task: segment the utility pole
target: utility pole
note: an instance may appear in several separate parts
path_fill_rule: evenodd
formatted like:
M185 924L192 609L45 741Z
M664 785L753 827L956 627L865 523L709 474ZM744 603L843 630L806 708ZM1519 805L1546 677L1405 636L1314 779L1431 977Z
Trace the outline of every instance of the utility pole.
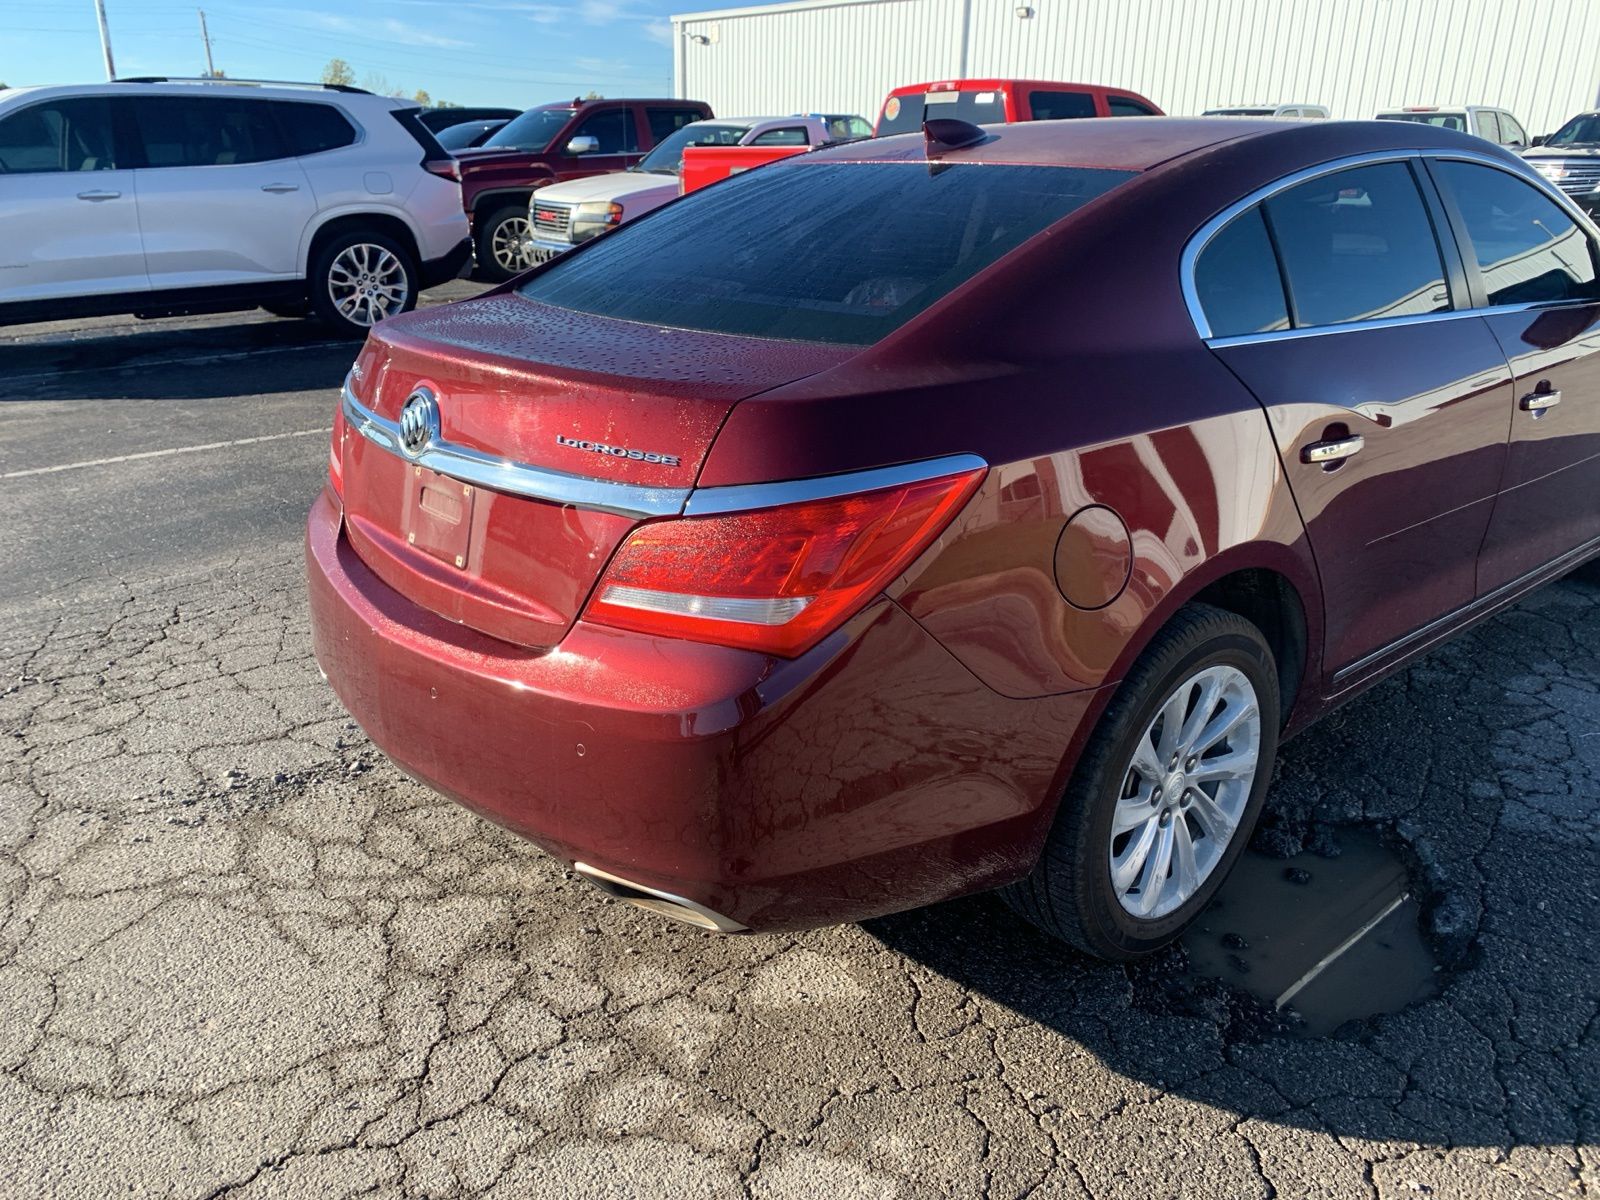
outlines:
M208 78L216 78L216 73L212 56L212 44L207 31L206 16L203 9L198 9L199 21L206 58L206 73Z
M104 0L95 0L95 4L107 78L108 82L116 79L116 75L107 23Z

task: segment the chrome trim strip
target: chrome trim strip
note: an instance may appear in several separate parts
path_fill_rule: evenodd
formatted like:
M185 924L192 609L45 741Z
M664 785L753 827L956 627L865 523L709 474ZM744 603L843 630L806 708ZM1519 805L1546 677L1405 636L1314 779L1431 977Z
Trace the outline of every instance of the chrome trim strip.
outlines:
M987 461L974 454L956 454L933 459L843 474L769 483L719 486L695 489L690 495L683 515L696 516L745 511L831 498L932 479L961 472L988 469Z
M1251 207L1290 187L1345 169L1385 162L1402 162L1422 159L1463 161L1498 169L1533 185L1550 198L1592 238L1600 238L1600 227L1567 195L1525 162L1526 170L1520 171L1496 157L1466 149L1375 151L1331 161L1287 175L1234 202L1204 224L1187 242L1180 259L1180 284L1184 301L1199 336L1214 348L1442 321L1570 305L1574 301L1561 301L1455 309L1449 311L1221 337L1214 337L1201 305L1194 279L1196 261L1211 240L1232 220Z
M342 390L341 405L345 421L356 432L384 450L406 461L475 485L510 494L640 519L677 515L683 512L691 490L633 485L578 475L491 456L470 448L436 440L416 456L402 450L399 425L363 405L354 396L347 380Z

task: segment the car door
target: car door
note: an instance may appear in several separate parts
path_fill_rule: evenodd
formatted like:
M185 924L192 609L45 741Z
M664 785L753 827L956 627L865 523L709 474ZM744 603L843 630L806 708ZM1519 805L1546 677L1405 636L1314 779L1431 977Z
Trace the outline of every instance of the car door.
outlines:
M1511 437L1503 485L1484 546L1479 577L1479 592L1490 593L1600 537L1600 276L1596 245L1587 231L1547 192L1508 167L1441 158L1430 163L1459 231L1473 293L1514 374L1513 399L1506 405Z
M143 291L149 287L136 209L136 176L121 159L109 103L103 96L43 100L0 116L0 303L49 300L84 295Z
M1324 662L1340 691L1412 644L1410 636L1476 596L1476 558L1489 522L1505 460L1510 372L1488 325L1471 311L1458 252L1418 161L1406 158L1347 166L1285 187L1237 217L1205 246L1195 265L1196 296L1209 321L1212 348L1265 406L1321 577L1324 603Z
M638 151L638 139L633 112L625 106L595 112L579 123L562 148L564 156L563 179L623 171L643 157ZM581 138L593 138L597 148L582 154L574 154L567 148Z
M139 216L151 286L161 289L252 283L297 278L303 231L318 209L309 181L284 140L267 102L227 96L151 95L117 100L130 108L142 155L136 177Z

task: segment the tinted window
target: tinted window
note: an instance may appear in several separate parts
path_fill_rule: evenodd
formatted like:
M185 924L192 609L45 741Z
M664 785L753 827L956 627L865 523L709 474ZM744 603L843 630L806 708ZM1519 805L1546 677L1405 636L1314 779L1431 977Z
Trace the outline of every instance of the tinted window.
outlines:
M1590 241L1561 208L1535 187L1503 171L1461 162L1441 161L1434 166L1454 196L1468 232L1491 305L1600 297L1596 284L1596 264Z
M760 146L802 146L809 145L809 138L805 127L794 126L767 130L755 138L748 144Z
M552 305L632 321L743 335L861 344L875 342L1040 230L1130 177L1126 172L1074 168L948 164L930 172L926 164L819 162L804 156L735 176L656 211L648 222L624 225L575 256L559 260L521 286L523 296Z
M1097 116L1094 99L1090 94L1077 91L1035 91L1030 94L1029 100L1031 117L1036 120L1091 118Z
M1222 337L1284 329L1290 324L1277 260L1259 207L1254 207L1231 222L1208 243L1197 260L1194 279L1199 301L1214 336Z
M602 154L619 154L633 151L637 147L632 114L628 109L614 109L594 114L582 122L571 138L590 137L595 138L599 145L593 153Z
M576 110L571 108L530 110L513 119L484 143L485 147L545 151L575 114Z
M1280 255L1297 326L1310 326L1429 313L1450 308L1441 258L1432 225L1410 169L1404 163L1386 163L1337 172L1291 188L1267 200L1264 206Z
M699 112L684 109L653 107L647 107L645 113L653 144L659 143L685 126L703 118Z
M914 132L921 129L924 119L954 118L977 124L1001 123L1006 120L1003 94L997 91L935 92L921 95L891 96L885 105L878 129L879 136L899 133Z
M437 133L435 138L443 148L451 151L470 148L479 144L491 133L502 125L503 121L488 121L484 122L470 122L453 125Z
M352 145L356 139L356 130L339 110L333 106L321 103L279 101L272 104L292 154L303 156Z
M1137 101L1124 97L1110 96L1108 100L1109 115L1113 117L1157 115L1151 108Z
M289 156L267 102L221 98L146 96L133 99L131 103L144 154L144 165L156 168L247 164Z
M0 120L0 171L8 173L38 173L73 172L116 169L109 106L103 98L66 99L35 105Z

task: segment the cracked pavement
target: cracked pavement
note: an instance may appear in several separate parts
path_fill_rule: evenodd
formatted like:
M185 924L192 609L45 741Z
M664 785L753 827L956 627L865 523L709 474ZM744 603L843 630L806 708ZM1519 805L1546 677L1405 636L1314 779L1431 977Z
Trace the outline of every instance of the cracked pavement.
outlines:
M301 519L325 467L325 441L302 437L0 480L8 571L0 582L0 1069L0 1189L17 1196L768 1197L1574 1197L1600 1192L1600 569L1562 581L1451 644L1287 746L1260 845L1284 854L1360 823L1396 839L1424 891L1426 928L1449 972L1438 998L1317 1040L1271 1032L1218 989L1192 986L1175 957L1133 971L1093 964L1048 944L988 896L805 935L719 939L610 902L546 856L412 783L376 754L322 685L310 654L299 552ZM327 344L299 323L237 317L0 331L11 383L0 407L0 473L324 427L352 348Z

